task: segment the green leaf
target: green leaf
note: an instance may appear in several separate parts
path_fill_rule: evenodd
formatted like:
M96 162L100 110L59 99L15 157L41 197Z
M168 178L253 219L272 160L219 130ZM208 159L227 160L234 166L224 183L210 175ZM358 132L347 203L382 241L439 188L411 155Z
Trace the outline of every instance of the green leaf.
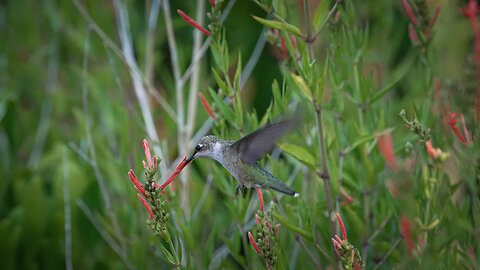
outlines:
M235 91L239 91L239 84L241 79L242 67L241 54L239 51L237 67L236 72L234 78L234 89Z
M293 156L300 161L309 167L314 168L316 163L314 157L304 148L296 145L285 143L281 143L283 144L278 144L279 148Z
M318 81L316 89L315 94L317 101L321 101L322 99L325 87L325 84L329 68L328 64L329 62L328 57L324 65L324 69Z
M301 91L304 95L306 97L311 101L313 101L313 98L311 90L307 85L303 79L303 78L299 76L292 73L291 76L297 86Z
M375 93L369 100L369 104L373 104L385 95L394 89L394 88L410 69L413 63L416 58L416 53L412 53L407 58L402 64L400 67L395 70L389 83Z
M313 20L313 24L316 32L320 27L320 23L324 22L327 18L329 12L330 0L322 0L318 5L314 13Z
M301 236L310 241L313 241L313 235L310 233L290 223L286 218L275 212L273 212L273 215L275 218L277 220L284 226L290 230L301 235Z
M213 67L212 69L212 73L213 71L214 78L219 88L225 93L229 92L228 91L227 86L218 73Z
M283 30L299 37L303 36L300 30L300 29L293 25L285 22L274 21L272 20L267 20L256 16L252 16L255 20L267 27L274 29Z
M164 259L175 267L176 263L173 256L169 250L165 247L163 245L159 245L163 255L164 255L165 258Z
M223 99L211 88L209 88L209 91L214 103L217 107L222 115L223 118L226 119L234 119L234 115L230 107L224 103Z

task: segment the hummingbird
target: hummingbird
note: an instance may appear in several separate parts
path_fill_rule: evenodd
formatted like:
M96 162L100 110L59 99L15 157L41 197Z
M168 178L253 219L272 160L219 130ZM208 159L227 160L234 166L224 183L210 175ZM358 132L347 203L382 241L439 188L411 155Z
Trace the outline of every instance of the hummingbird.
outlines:
M258 160L264 156L274 148L277 140L289 130L291 129L294 123L293 119L267 125L258 129L236 141L223 140L213 135L209 135L202 137L196 146L193 154L185 161L188 163L197 158L204 157L216 160L238 181L238 185L235 190L235 194L238 194L240 190L244 191L249 188L268 188L291 196L298 197L298 193L260 166Z

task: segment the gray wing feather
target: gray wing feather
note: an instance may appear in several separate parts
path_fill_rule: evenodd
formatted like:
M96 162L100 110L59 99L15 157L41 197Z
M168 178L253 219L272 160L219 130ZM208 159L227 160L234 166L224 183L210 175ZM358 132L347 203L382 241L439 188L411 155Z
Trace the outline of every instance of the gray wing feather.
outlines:
M293 121L291 120L286 120L274 124L268 125L253 132L240 139L233 144L232 147L237 150L240 155L242 161L247 164L252 164L272 150L279 138L283 135L292 127Z

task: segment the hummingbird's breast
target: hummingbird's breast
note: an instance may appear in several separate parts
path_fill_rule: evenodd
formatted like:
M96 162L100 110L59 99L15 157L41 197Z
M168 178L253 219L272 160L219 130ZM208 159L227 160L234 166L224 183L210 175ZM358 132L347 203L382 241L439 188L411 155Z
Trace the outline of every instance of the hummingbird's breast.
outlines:
M217 156L216 160L223 165L224 168L242 185L248 188L254 187L257 179L255 165L249 165L243 162L240 158L239 153L227 146L222 149L222 154Z

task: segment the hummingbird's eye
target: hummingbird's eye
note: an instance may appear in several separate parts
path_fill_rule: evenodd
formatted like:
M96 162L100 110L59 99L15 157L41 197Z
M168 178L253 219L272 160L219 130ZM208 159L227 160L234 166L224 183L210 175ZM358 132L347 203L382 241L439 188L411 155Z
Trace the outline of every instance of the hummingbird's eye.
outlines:
M200 151L202 147L201 146L200 144L196 146L195 151Z

